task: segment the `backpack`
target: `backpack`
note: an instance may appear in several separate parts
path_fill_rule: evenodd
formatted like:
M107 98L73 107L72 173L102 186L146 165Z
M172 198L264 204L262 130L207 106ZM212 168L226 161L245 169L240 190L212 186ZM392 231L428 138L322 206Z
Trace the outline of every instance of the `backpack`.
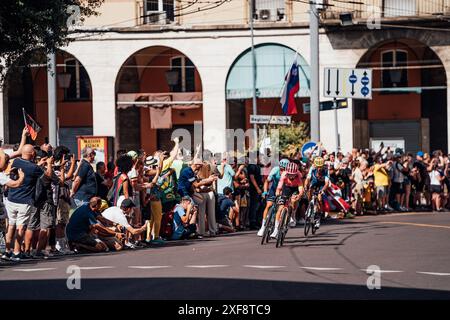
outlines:
M163 179L161 179L160 186L159 185L160 192L161 204L165 204L169 202L180 202L180 196L178 192L177 191L177 182L176 173L173 169L169 169L160 174L160 178L167 174L169 175Z
M171 238L173 233L174 223L174 211L172 210L162 215L160 231L160 237L167 240Z
M37 179L36 184L34 190L33 199L33 203L35 207L37 207L43 204L47 199L46 187L45 187L43 179L45 179L45 174L43 174Z
M123 188L123 183L125 179L121 179L122 173L118 173L113 179L113 184L111 188L109 189L107 197L108 204L111 206L115 206L117 205L117 201L120 195Z

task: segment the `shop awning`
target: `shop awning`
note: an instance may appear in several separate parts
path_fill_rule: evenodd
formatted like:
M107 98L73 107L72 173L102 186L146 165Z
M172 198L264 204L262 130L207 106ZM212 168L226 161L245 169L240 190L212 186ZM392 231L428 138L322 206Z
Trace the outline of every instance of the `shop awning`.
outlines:
M169 92L167 93L119 93L117 97L117 109L124 109L135 106L136 107L147 107L158 108L171 107L176 110L185 109L194 109L202 107L202 92Z
M257 97L262 98L280 98L282 87L284 83L285 77L293 63L295 56L299 66L300 76L300 89L296 97L310 97L310 91L309 81L310 77L310 70L309 66L301 55L295 55L295 51L287 47L276 44L266 44L255 47L256 65L256 87ZM252 97L253 93L252 68L252 57L251 50L247 49L235 62L231 68L227 79L226 90L226 97L228 100L235 99L247 99Z

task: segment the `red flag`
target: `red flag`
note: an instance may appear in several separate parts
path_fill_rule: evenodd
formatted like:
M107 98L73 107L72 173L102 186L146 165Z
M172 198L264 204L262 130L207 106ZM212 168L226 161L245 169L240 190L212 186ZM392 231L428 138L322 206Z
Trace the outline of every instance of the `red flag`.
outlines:
M25 124L30 135L33 141L36 140L38 132L42 129L41 128L35 120L29 115L25 112L24 107L23 109L23 113Z

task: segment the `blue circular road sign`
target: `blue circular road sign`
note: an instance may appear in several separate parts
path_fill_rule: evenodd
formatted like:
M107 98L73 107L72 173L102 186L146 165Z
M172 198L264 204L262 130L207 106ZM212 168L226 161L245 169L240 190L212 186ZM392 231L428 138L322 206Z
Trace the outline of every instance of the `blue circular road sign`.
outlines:
M317 144L314 142L310 141L310 142L305 143L302 147L301 151L302 157L307 157L307 153L309 156L313 150L315 148Z
M367 96L369 93L369 88L365 87L362 87L361 90L361 94L365 96Z
M366 76L365 76L361 79L361 83L365 86L369 84L369 78Z

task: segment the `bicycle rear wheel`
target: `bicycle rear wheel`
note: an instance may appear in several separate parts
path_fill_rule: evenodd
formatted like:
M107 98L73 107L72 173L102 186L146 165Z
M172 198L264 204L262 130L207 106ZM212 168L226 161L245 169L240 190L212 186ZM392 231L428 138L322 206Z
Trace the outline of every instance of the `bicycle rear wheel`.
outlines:
M284 238L284 229L286 225L286 216L288 216L288 210L286 207L282 209L281 214L281 219L278 232L276 245L277 249L278 247L282 246L283 236Z
M305 237L307 237L309 233L311 226L311 217L313 213L313 208L312 204L309 204L307 209L305 213L305 217L304 232Z

